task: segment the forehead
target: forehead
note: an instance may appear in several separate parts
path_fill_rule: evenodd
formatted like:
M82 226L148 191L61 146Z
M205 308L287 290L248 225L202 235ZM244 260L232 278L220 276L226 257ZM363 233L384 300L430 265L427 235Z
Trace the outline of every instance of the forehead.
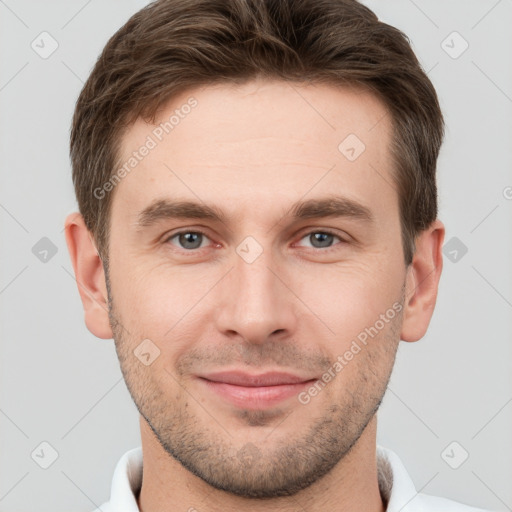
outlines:
M311 196L324 192L344 192L351 198L370 205L378 198L397 203L396 192L392 186L390 153L391 121L386 108L376 96L361 88L314 84L306 85L288 82L259 80L240 85L220 84L195 88L174 97L159 113L153 125L138 119L125 133L120 144L119 167L124 166L126 176L115 186L113 204L130 211L140 210L156 199L178 196L220 204L235 213L235 206L244 204L246 208L271 207L276 201L295 202L300 196Z

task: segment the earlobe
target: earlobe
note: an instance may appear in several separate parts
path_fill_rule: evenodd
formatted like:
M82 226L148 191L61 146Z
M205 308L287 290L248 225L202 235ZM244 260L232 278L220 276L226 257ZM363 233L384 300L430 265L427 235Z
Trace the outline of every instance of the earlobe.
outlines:
M99 338L108 339L113 337L108 315L108 301L104 270L102 261L99 255L92 235L85 225L82 215L73 212L65 220L65 236L78 287L84 310L86 324L89 331Z
M409 267L407 272L403 322L401 334L401 339L408 342L419 341L425 334L434 310L443 263L442 256L442 248L445 232L445 228L441 221L436 220L425 230L419 234L416 240L416 248L413 260Z

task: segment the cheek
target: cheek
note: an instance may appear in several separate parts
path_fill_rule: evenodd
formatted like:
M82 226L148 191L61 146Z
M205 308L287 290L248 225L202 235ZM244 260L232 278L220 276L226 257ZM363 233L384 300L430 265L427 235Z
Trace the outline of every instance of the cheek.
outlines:
M304 310L308 318L312 314L324 323L330 330L325 329L326 339L330 339L340 351L361 332L375 324L382 315L395 316L397 304L401 299L404 275L398 264L394 270L391 265L384 266L375 262L365 264L361 263L336 267L313 268L301 273L301 278L296 280L295 287L296 293L312 311Z
M149 267L142 265L134 264L135 272L126 274L119 265L117 272L112 275L112 288L116 310L122 317L124 324L132 336L136 335L162 342L173 337L179 332L181 337L185 328L189 329L191 325L202 326L197 316L201 311L201 304L208 292L213 289L220 276L211 269L199 269L192 271L190 267L186 272L181 268L172 268L167 265Z
M293 293L284 293L279 302L283 308L292 307L298 316L299 336L301 328L314 329L329 344L329 349L344 353L344 347L363 330L372 325L399 299L403 276L398 261L399 255L381 254L365 254L360 260L334 264L308 264L299 268L292 265L281 269L283 280ZM214 317L219 301L237 295L226 292L227 281L222 282L222 278L230 266L207 264L172 266L165 262L150 266L134 257L129 264L116 254L116 265L110 274L115 305L124 325L133 337L149 338L162 345L172 340L173 350L180 352L180 344L193 341Z

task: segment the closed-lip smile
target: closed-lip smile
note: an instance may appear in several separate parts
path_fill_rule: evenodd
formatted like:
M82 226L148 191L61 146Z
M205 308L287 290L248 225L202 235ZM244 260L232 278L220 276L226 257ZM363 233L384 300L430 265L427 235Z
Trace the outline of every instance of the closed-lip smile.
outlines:
M274 371L257 374L250 374L246 372L234 370L210 373L198 376L201 381L205 383L208 388L237 407L255 410L269 408L297 394L305 387L318 379L315 377L298 375L286 372L278 372Z

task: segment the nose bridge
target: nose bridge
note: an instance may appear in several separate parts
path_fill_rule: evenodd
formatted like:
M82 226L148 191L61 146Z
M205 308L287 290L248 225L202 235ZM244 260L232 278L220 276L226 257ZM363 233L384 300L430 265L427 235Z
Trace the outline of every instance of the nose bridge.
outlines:
M261 343L268 339L271 334L277 331L288 331L288 335L294 328L295 322L294 307L292 295L281 280L286 281L284 277L279 276L279 265L273 256L270 247L263 247L249 237L237 247L233 260L233 267L225 282L222 297L222 303L218 317L219 324L218 328L225 333L229 331L231 335L235 332L251 343Z

